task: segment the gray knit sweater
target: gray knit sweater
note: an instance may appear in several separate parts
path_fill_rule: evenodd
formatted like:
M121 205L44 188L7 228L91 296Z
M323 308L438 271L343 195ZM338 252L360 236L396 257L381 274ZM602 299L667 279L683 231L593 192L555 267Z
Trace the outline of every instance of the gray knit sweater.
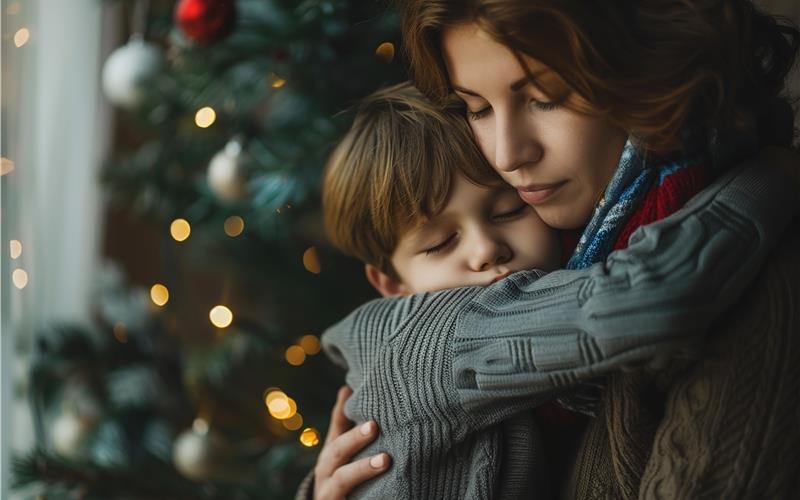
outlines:
M711 321L740 297L799 208L797 188L776 172L762 167L737 169L714 183L673 216L635 231L627 249L612 253L607 261L579 271L521 272L488 287L463 288L369 302L323 334L323 344L330 358L348 370L346 381L355 390L344 410L355 423L375 419L382 435L358 456L386 451L394 458L391 470L356 489L353 498L534 498L546 492L538 430L528 410L579 383L621 368L681 354L690 355L698 350Z

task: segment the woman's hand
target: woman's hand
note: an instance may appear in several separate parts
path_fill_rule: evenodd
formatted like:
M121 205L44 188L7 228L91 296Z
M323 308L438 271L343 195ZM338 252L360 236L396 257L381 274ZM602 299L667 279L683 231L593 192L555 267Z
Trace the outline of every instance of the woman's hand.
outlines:
M389 454L382 453L350 463L350 459L359 451L376 438L378 434L377 424L372 421L364 423L355 428L343 413L344 403L353 391L345 385L339 390L336 403L332 411L331 421L325 443L318 457L314 472L314 500L342 500L357 486L369 479L387 470L390 464Z

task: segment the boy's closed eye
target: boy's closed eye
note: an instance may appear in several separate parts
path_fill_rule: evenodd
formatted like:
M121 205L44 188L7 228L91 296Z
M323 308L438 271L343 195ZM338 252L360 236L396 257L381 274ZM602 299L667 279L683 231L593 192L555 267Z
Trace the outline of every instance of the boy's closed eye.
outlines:
M492 220L497 222L501 222L505 221L512 220L524 214L528 209L533 209L526 203L521 201L516 207L506 211L501 212L491 216ZM514 196L516 197L516 193Z
M447 238L431 247L424 249L423 251L426 256L443 252L445 250L453 244L454 244L457 238L457 233L451 233Z
M500 212L490 215L491 222L497 223L501 223L515 220L525 214L527 210L533 210L527 203L519 201L515 193L512 197L516 200L512 209L506 209L506 207L500 207ZM458 236L458 232L453 232L429 247L424 248L422 251L426 256L441 253L447 250L457 242Z

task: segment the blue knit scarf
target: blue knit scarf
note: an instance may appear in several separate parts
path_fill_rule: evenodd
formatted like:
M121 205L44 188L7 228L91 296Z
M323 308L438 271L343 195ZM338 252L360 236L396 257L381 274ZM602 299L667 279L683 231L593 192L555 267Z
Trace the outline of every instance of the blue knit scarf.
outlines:
M657 161L648 163L629 139L623 149L617 169L606 189L603 197L596 207L589 222L583 232L572 256L567 264L567 269L581 269L604 260L612 250L621 229L638 207L640 202L652 188L659 186L668 176L694 163L697 158L686 157L675 161ZM582 383L569 393L556 398L559 405L573 411L592 416L596 416L596 409L604 387L604 379L600 378Z
M569 269L582 269L605 259L612 250L617 239L619 232L645 196L654 186L660 185L667 176L691 164L696 158L648 164L629 139L623 149L617 169L606 189L605 194L596 207L588 224L584 230L573 254L566 266Z

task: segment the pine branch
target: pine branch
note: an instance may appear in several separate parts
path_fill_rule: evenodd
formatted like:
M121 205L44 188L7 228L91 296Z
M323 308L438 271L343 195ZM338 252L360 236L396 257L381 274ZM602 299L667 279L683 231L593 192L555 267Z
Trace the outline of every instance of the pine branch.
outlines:
M222 498L214 495L208 495L203 486L180 477L168 463L134 470L128 469L103 467L90 463L77 463L41 450L37 450L26 456L14 458L12 463L13 489L18 489L38 483L48 488L77 490L81 492L83 498L137 498L157 500L164 499L187 500Z

